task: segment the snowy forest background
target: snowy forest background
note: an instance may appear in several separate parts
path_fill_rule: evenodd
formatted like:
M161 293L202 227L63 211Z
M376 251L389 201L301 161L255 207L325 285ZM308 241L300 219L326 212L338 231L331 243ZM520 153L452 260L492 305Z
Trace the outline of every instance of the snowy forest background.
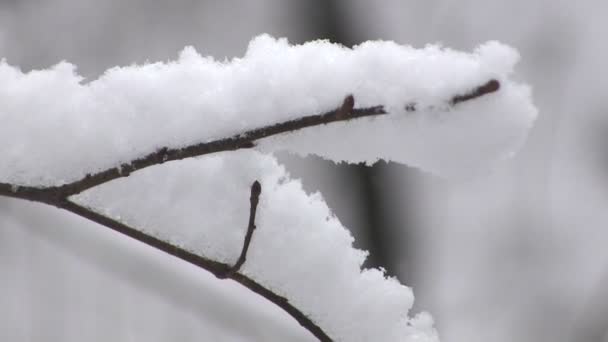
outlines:
M0 2L0 55L24 69L45 68L64 59L77 65L80 74L93 79L110 66L173 59L185 45L192 45L202 54L229 58L242 55L250 39L263 31L296 43L324 37L350 46L369 39L384 39L421 47L427 43L442 42L445 46L468 51L484 41L496 39L516 47L523 57L517 68L519 78L532 85L540 115L523 150L507 167L467 180L448 182L401 165L380 163L372 167L338 165L316 158L300 158L284 154L279 156L294 178L302 178L306 190L321 192L344 225L352 230L360 247L371 251L369 266L381 266L415 290L415 309L432 312L442 341L608 341L608 252L605 246L608 239L608 159L604 148L608 142L608 108L602 95L608 90L606 22L607 5L597 1L384 1L200 1L178 0L169 2L131 1L7 0ZM274 307L230 282L221 282L200 271L57 210L21 201L0 198L0 339L5 341L172 340L194 341L205 335L210 340L309 340L309 335Z

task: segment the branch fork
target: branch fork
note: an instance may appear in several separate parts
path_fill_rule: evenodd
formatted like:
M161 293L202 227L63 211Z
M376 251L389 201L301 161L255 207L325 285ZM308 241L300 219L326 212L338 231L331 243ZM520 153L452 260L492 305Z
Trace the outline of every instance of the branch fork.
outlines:
M285 311L320 341L333 341L326 332L301 311L289 303L287 298L280 296L239 272L246 259L255 228L255 217L262 185L256 180L251 187L249 223L240 255L235 264L231 266L192 253L180 247L145 233L140 229L128 225L71 201L70 197L115 179L128 176L133 172L152 166L175 160L179 160L213 153L236 150L254 147L257 140L314 126L318 126L335 122L352 120L365 117L372 117L387 114L385 108L381 105L364 108L354 108L355 102L353 95L348 95L337 109L325 113L306 116L249 130L235 135L208 142L203 142L180 148L163 147L145 156L93 174L88 174L81 179L60 186L40 187L6 183L0 183L0 196L22 199L50 205L65 210L99 224L206 270L220 278L228 278L239 283L273 303ZM449 98L448 105L453 106L498 91L501 84L496 80L491 80L468 92ZM412 112L417 110L416 102L405 104L405 111Z

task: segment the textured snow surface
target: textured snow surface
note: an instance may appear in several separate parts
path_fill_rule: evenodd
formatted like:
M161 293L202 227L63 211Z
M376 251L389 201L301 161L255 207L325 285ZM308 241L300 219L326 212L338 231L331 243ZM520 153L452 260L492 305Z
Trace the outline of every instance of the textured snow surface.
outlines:
M443 175L462 175L483 170L509 157L520 147L536 117L529 88L508 79L519 56L513 48L490 41L469 54L433 46L419 50L389 42L367 42L350 49L321 40L291 47L286 40L263 35L253 39L244 57L222 62L201 56L192 48L184 49L177 61L113 68L92 82L78 76L73 65L63 62L49 69L25 73L2 60L0 70L0 183L43 186L64 184L105 169L115 167L165 147L180 147L230 136L260 127L337 108L348 94L354 94L356 108L383 105L390 115L325 125L258 141L257 150L216 154L147 168L75 196L75 201L208 258L232 265L240 253L248 221L250 184L259 179L263 188L257 219L257 229L242 272L288 300L337 341L438 341L430 315L423 313L411 318L407 315L414 301L411 290L377 270L360 270L367 253L352 248L353 239L318 194L306 194L298 181L292 180L271 154L280 149L304 155L315 154L336 161L371 163L379 159L404 163ZM464 94L492 79L500 80L500 91L452 107L447 104L453 96ZM417 112L405 112L405 106L416 102Z
M100 186L75 197L76 201L208 258L230 264L234 263L240 253L248 222L250 185L256 178L263 185L256 220L257 227L242 272L290 301L293 305L302 311L337 341L438 341L428 314L417 315L415 319L408 318L408 311L412 306L414 298L411 290L394 279L385 277L380 270L372 269L360 270L367 253L352 248L353 238L332 213L318 193L307 195L298 180L290 180L284 169L272 156L253 151L239 151L174 162L145 169L130 176Z
M184 48L177 61L111 68L96 80L88 81L77 74L73 65L63 62L48 69L24 73L4 61L0 62L0 152L3 158L0 168L0 182L24 185L57 185L76 180L90 173L116 166L164 146L177 147L227 136L272 123L328 111L340 105L347 94L354 94L356 108L383 104L392 115L306 129L297 133L269 139L259 145L262 151L286 150L305 155L312 153L337 161L371 162L382 159L405 163L441 175L464 174L491 166L513 154L522 143L536 115L528 87L510 81L509 76L518 58L517 51L496 42L485 43L470 54L432 46L420 49L379 41L364 43L352 49L324 41L317 41L291 47L286 40L263 35L252 40L244 57L222 62L201 56L192 47ZM452 96L465 93L491 79L499 79L502 88L496 93L448 109L447 103ZM404 106L416 102L420 111L406 114Z

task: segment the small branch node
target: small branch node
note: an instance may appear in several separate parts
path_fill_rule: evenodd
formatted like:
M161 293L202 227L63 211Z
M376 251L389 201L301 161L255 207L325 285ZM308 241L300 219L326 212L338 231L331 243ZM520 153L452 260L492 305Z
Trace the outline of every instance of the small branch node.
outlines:
M256 229L255 220L256 212L259 201L259 197L261 193L261 186L260 182L256 180L251 186L250 203L250 210L249 221L246 235L244 241L240 256L237 260L237 262L224 273L216 274L217 277L221 279L231 278L234 274L238 272L246 260L247 254L253 235L254 230Z
M348 94L345 98L340 108L337 110L336 117L339 120L346 118L351 114L354 108L354 98L352 94Z

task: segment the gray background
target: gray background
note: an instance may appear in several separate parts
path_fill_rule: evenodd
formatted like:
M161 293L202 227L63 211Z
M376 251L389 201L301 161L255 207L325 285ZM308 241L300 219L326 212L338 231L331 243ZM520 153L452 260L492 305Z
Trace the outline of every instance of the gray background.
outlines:
M267 0L245 1L44 0L0 1L0 56L25 70L45 68L65 59L77 65L79 73L91 80L111 66L171 59L186 45L193 45L200 53L221 59L242 55L251 37L264 32L298 43L322 37L350 46L369 39L393 40L418 47L435 42L466 51L491 38L513 45L523 55L515 77L531 84L540 115L524 149L506 167L467 181L447 182L401 165L380 163L371 168L335 164L317 159L280 155L294 177L302 178L307 191L320 190L341 221L354 232L358 246L371 250L369 266L380 265L414 289L417 310L431 311L443 341L608 341L608 251L608 177L608 107L604 98L608 83L607 4L601 1L495 0L363 1L289 1ZM0 198L0 341L92 341L309 340L308 334L246 293L233 295L238 289L226 291L227 281L210 288L206 275L72 216L37 205Z

